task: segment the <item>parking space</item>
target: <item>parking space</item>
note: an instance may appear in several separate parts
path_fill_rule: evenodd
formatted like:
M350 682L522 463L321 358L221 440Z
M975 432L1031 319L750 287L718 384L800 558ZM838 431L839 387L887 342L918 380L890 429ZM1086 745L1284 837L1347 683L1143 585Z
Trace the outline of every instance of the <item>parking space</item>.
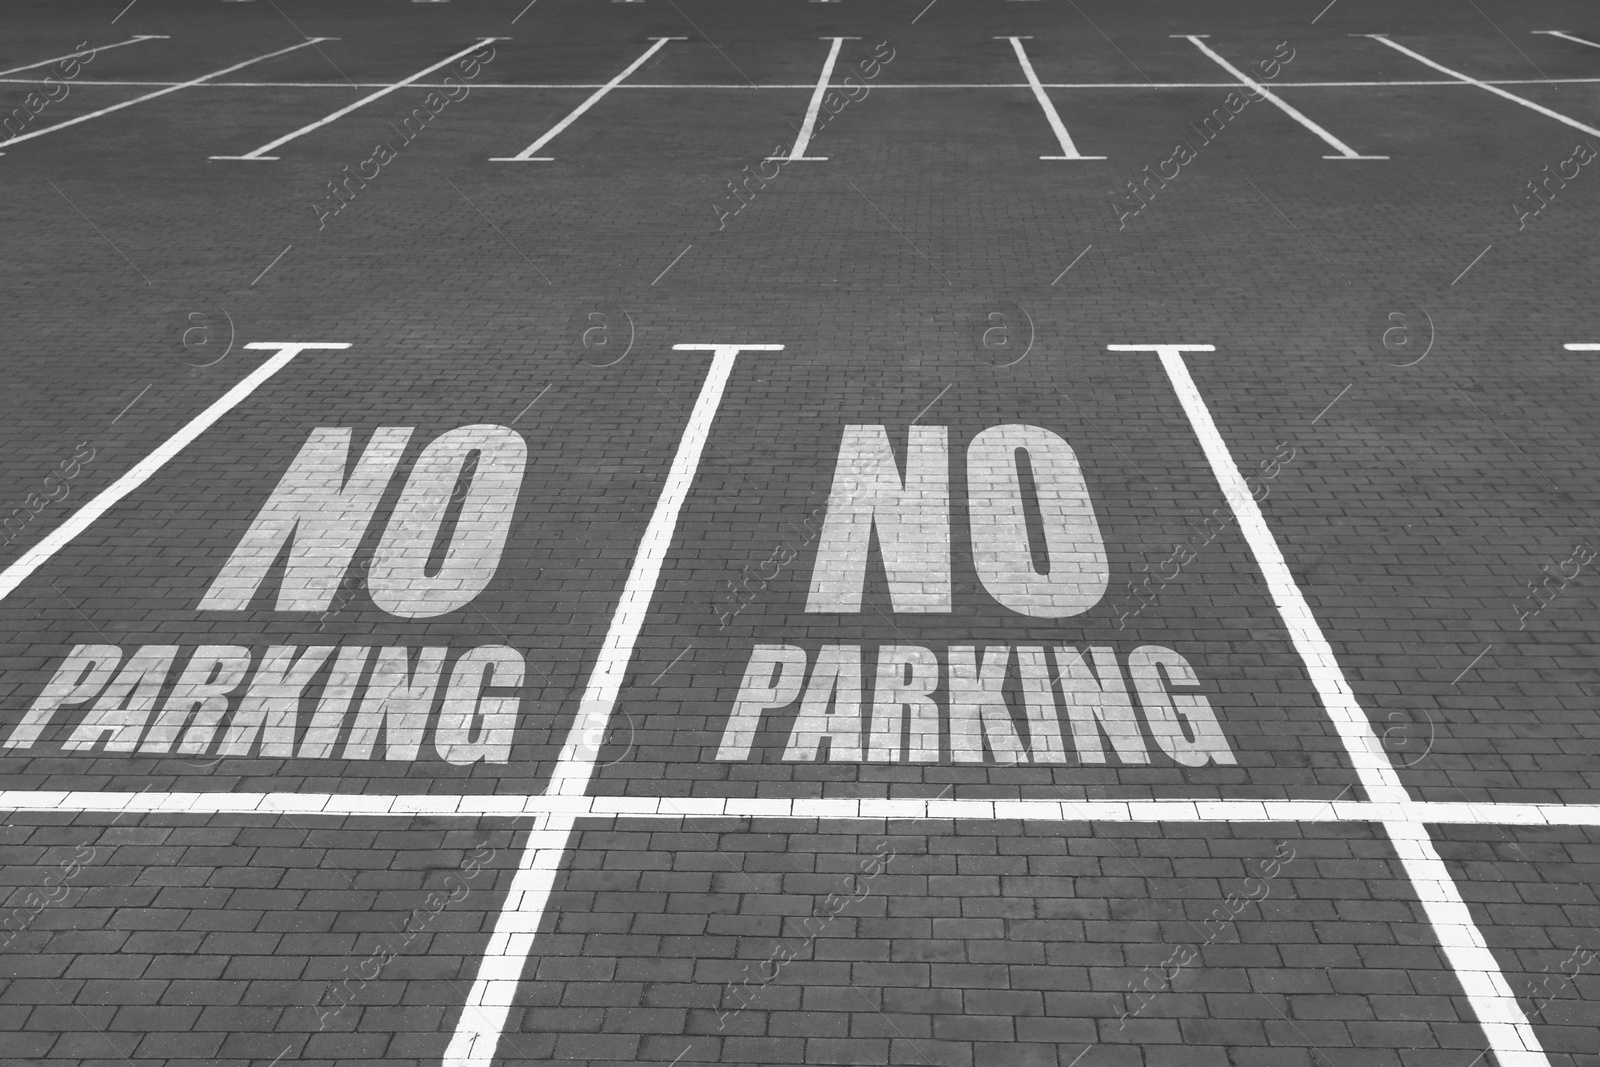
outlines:
M621 822L580 832L571 870L558 882L541 940L545 953L528 968L499 1064L524 1056L585 1062L980 1063L1000 1055L1032 1063L1270 1062L1311 1064L1351 1056L1401 1064L1402 1051L1469 1060L1483 1050L1455 986L1383 842L1361 828L1236 828L986 824L719 823L675 824Z
M14 915L29 912L0 1001L37 1062L603 1062L1308 1062L1580 1063L1593 1045L1583 947L1594 779L1593 480L1591 343L1588 160L1600 57L1583 11L1248 5L1212 12L1016 3L777 4L763 21L722 2L311 7L143 2L83 23L21 7L0 88L29 118L3 152L9 387L0 399L5 645L0 704ZM313 988L385 950L371 916L402 914L478 831L492 835L494 882L321 1026ZM37 64L88 39L105 43L63 99L24 105ZM1204 920L1249 878L1267 889L1213 939ZM853 872L849 904L791 944L797 922ZM358 856L357 896L309 900ZM286 340L338 342L259 373ZM897 850L886 872L858 867L880 841Z

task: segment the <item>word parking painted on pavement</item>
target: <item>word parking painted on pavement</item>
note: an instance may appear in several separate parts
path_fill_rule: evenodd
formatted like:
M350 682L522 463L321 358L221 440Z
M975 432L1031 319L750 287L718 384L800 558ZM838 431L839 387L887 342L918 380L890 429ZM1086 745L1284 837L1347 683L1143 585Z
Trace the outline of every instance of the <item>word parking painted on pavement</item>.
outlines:
M437 756L450 764L505 763L509 758L525 671L523 654L503 644L480 645L453 656L446 646L273 645L259 653L244 645L206 644L193 647L180 671L178 644L145 644L126 653L114 644L79 644L70 651L3 745L6 750L30 749L62 710L90 706L62 746L61 750L200 755L219 745L219 755L318 758L416 760L427 735ZM497 571L523 480L528 447L510 427L483 424L460 427L431 441L416 460L371 561L363 561L367 591L377 608L400 619L432 618L466 606L488 585ZM275 596L276 611L325 618L351 569L353 558L395 473L413 427L379 426L352 469L349 464L353 430L318 426L311 434L199 602L200 613L243 612L272 591L269 576L278 560L284 561ZM308 728L301 729L300 708L320 677L321 687ZM232 697L237 705L222 727Z
M1120 653L1109 646L951 644L943 651L899 642L865 650L858 644L824 644L814 655L795 643L754 645L715 757L723 761L749 760L763 715L801 702L780 759L792 762L938 762L946 751L955 763L1068 763L1063 722L1079 763L1104 764L1106 739L1123 764L1146 764L1151 758L1123 670L1131 677L1145 728L1165 757L1185 766L1237 764L1212 706L1192 689L1199 683L1191 662L1173 649L1147 643ZM1067 440L1044 427L1004 423L979 432L966 447L967 514L972 558L985 591L1006 610L1026 618L1063 619L1086 613L1103 601L1110 576L1103 538L1078 457ZM949 431L945 426L909 426L903 478L885 425L845 426L806 601L807 613L860 614L874 542L895 614L941 614L953 612ZM1020 681L1025 716L1013 716L1006 690Z

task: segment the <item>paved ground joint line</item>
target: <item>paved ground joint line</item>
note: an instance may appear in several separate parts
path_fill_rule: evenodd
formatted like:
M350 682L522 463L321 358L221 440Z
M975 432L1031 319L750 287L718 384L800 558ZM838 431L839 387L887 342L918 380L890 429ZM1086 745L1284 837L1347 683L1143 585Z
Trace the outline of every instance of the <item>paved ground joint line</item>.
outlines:
M571 125L645 63L669 42L675 40L687 40L687 37L654 37L654 42L646 51L612 79L603 85L536 141L518 154L510 157L490 157L490 161L507 162L553 161L553 157L537 157L536 153Z
M318 120L289 133L243 155L221 155L207 157L213 160L249 161L272 161L278 158L266 154L310 132L327 125L356 110L399 89L404 87L490 43L510 39L503 37L482 37L472 45L400 81L388 85L337 110Z

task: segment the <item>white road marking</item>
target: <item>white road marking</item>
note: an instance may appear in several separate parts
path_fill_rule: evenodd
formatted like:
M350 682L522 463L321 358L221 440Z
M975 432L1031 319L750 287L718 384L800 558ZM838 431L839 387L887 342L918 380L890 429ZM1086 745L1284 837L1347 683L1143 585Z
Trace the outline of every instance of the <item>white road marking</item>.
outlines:
M1233 65L1205 43L1198 35L1176 35L1188 40L1204 54L1237 79L1242 84L1260 95L1339 152L1338 156L1324 156L1325 159L1388 160L1389 156L1377 155L1362 155L1261 84Z
M67 59L81 58L84 53L71 53L64 55L9 69L0 72L1 77L36 68ZM162 39L170 39L170 35L135 35L127 40L94 48L95 55L117 48L147 40Z
M1444 66L1380 34L1362 34L1357 36L1367 37L1409 56L1431 68L1467 84L1473 85L1593 136L1600 137L1600 129L1578 121L1535 102L1508 92L1491 83L1479 80Z
M444 1056L446 1067L487 1067L492 1062L518 982L530 953L577 812L589 803L585 795L628 666L658 584L661 570L677 527L679 514L694 479L731 370L739 351L782 351L782 344L677 344L674 351L712 351L713 359L643 538L544 798L553 803L530 839L455 1032Z
M540 157L535 154L568 127L646 62L670 40L687 40L687 37L654 37L654 43L642 55L611 80L603 85L536 141L517 155L509 157L490 157L490 161L522 162L533 161L552 161L554 157Z
M1104 160L1105 156L1084 156L1079 153L1052 102L1046 93L1021 43L1026 38L1013 36L996 38L1010 41L1032 92L1057 138L1062 154L1057 156L1040 156L1040 160Z
M304 126L243 155L220 155L207 157L213 160L249 161L273 161L281 158L266 154L305 134L327 125L348 114L380 98L400 89L490 43L510 39L505 37L486 37L444 59L400 81L389 84L370 94L314 122Z
M1600 43L1587 40L1562 31L1529 31L1534 34L1553 36L1594 48L1600 49Z
M1403 813L1415 806L1352 691L1332 649L1298 587L1279 546L1184 363L1183 351L1213 351L1212 345L1111 345L1113 351L1155 351L1163 364L1267 584L1274 603L1345 748L1366 794L1380 806L1391 805ZM1453 968L1499 1063L1521 1067L1549 1067L1539 1041L1499 968L1450 873L1436 851L1425 824L1404 814L1383 823L1407 878L1411 881L1438 939L1442 953Z
M626 83L616 87L620 90L678 91L685 90L727 90L746 93L754 89L789 91L814 88L812 83L767 83L757 84L723 82L719 83ZM1277 89L1320 88L1471 87L1457 79L1406 79L1385 81L1315 81L1274 83ZM1152 83L1140 82L1078 83L1040 83L1044 89L1077 90L1227 89L1237 86L1236 81ZM218 81L205 83L203 88L226 89L269 89L294 88L343 90L381 88L389 83L262 81ZM1032 88L1027 82L1015 83L885 83L872 86L876 90L969 90L978 89L1011 90ZM473 89L550 91L555 90L593 90L603 86L599 83L473 83ZM1577 85L1600 84L1600 76L1544 79L1483 79L1487 85ZM73 83L78 88L173 86L175 82L146 79L108 79ZM0 77L0 84L34 84L36 79ZM442 82L413 82L417 88L451 88Z
M995 800L920 798L853 798L773 799L639 796L401 795L223 792L54 791L21 789L0 791L0 812L179 813L197 815L276 813L329 816L509 818L561 815L573 818L741 818L992 821L1002 819L1041 823L1082 822L1143 823L1402 823L1507 826L1600 826L1600 805L1588 804L1415 801L1400 805L1348 800L1163 799L1159 800Z
M829 89L829 83L844 41L861 39L857 37L833 37L820 39L833 41L810 99L800 132L792 147L789 155L785 157L766 157L770 161L824 161L829 157L810 157L805 154L815 130L824 97Z
M252 342L243 347L258 350L278 350L276 354L247 376L106 489L88 501L62 524L0 574L0 600L8 595L25 579L114 505L139 487L197 437L285 366L302 351L309 349L346 349L349 343L299 342Z
M149 93L27 133L20 134L1 143L8 145L46 135L134 105L194 86L265 60L277 57L322 41L338 39L329 37L316 37L230 66L195 79L170 85L156 91Z
M1563 345L1565 350L1572 351L1600 351L1600 343L1567 343Z

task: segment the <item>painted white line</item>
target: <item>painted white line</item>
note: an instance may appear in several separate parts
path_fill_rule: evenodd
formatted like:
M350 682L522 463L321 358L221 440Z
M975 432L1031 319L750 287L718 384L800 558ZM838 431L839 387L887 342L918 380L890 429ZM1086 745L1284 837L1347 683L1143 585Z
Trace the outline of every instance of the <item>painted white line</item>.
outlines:
M1197 35L1182 35L1202 52L1244 85L1260 95L1339 152L1338 156L1324 156L1325 159L1388 160L1389 156L1377 155L1364 155L1359 153L1231 63L1207 45Z
M517 155L509 157L490 157L490 161L518 162L537 161L552 161L554 157L540 157L535 154L568 127L646 62L671 40L687 40L687 37L654 37L654 43L643 54L610 81L603 85L536 141Z
M1537 1038L1522 1012L1450 874L1434 848L1426 826L1404 816L1412 801L1349 685L1326 638L1297 585L1277 543L1184 363L1183 351L1213 351L1209 345L1111 346L1112 350L1157 352L1245 537L1290 636L1337 731L1368 798L1379 806L1392 806L1399 817L1383 822L1398 858L1419 899L1498 1062L1519 1067L1549 1067Z
M1357 702L1318 623L1298 587L1277 542L1235 462L1183 360L1183 351L1215 351L1212 345L1109 345L1111 351L1156 352L1175 390L1264 577L1277 610L1323 704L1340 735L1371 801L1404 804L1409 798L1369 720Z
M824 161L829 157L810 157L805 154L815 130L824 97L829 87L829 83L844 41L861 39L857 37L833 37L820 39L832 41L827 57L810 99L800 132L787 157L766 157L770 161Z
M272 161L280 158L266 154L305 134L325 126L350 113L380 98L400 89L490 43L510 39L503 37L486 37L444 59L406 78L388 85L318 120L281 137L243 155L221 155L207 157L214 160L251 161Z
M1380 34L1364 34L1356 36L1368 37L1394 50L1398 51L1439 72L1480 88L1596 137L1600 137L1600 129L1578 121L1535 102L1508 92L1491 83L1479 80L1444 66Z
M1062 154L1057 156L1040 156L1040 160L1105 160L1105 156L1084 156L1079 153L1052 102L1046 93L1022 45L1023 38L1014 36L999 38L1010 41L1032 92L1057 138Z
M9 69L0 72L1 77L40 67L63 60L81 58L85 53L71 53L64 55ZM136 35L127 40L97 47L93 51L95 55L116 48L138 43L142 41L158 39L170 39L170 35Z
M280 370L302 351L310 349L343 349L351 347L346 343L298 342L252 342L243 347L258 350L278 350L276 354L247 376L106 489L88 501L62 524L0 574L0 600L8 595L25 579L114 505L140 486L198 436Z
M1363 801L1174 799L1143 801L962 800L926 798L881 798L785 799L660 797L491 795L387 795L210 792L2 790L0 812L187 813L197 816L262 813L326 816L439 817L531 817L691 819L742 818L992 821L997 818L1046 823L1096 821L1124 823L1410 823L1448 825L1530 826L1600 826L1600 805L1473 802L1413 802L1401 806Z
M479 972L467 996L459 1023L443 1056L442 1067L487 1067L492 1064L517 987L528 960L576 820L571 814L546 814L538 815L525 843L522 857L480 963Z
M1494 1054L1496 1064L1506 1067L1550 1067L1538 1038L1513 994L1444 861L1439 857L1426 826L1416 822L1390 822L1384 824L1399 859L1438 938L1443 953L1453 969Z
M1600 343L1565 343L1562 348L1569 351L1600 351Z
M628 577L616 612L595 664L576 718L552 775L548 794L577 797L586 791L615 700L655 590L663 563L677 527L679 512L692 484L734 361L740 351L783 351L783 344L675 344L674 351L712 351L711 366L681 440L666 481Z
M748 92L756 89L789 91L813 89L813 83L763 83L758 85L725 82L721 83L628 83L617 86L618 91L643 90L653 91L718 90ZM1387 81L1317 81L1273 83L1276 89L1318 88L1473 87L1456 79L1406 79ZM1213 82L1136 83L1128 82L1092 83L1040 83L1047 90L1116 90L1229 89L1239 84L1234 81ZM389 83L259 81L214 81L199 87L217 89L270 89L293 88L341 90L381 88ZM1012 90L1032 88L1026 82L1014 83L886 83L873 86L873 90L972 90L977 89ZM601 87L600 83L474 83L473 90L593 90ZM1572 78L1484 79L1490 85L1579 85L1600 84L1600 77L1576 77ZM90 89L113 87L169 87L177 83L165 80L139 79L76 81L75 87ZM34 84L37 79L0 77L0 84ZM413 82L416 88L452 88L443 82Z
M659 581L661 569L677 528L679 514L694 478L731 370L739 351L782 351L778 344L677 344L674 351L711 351L714 356L632 567L544 798L562 810L535 832L521 859L512 894L507 900L443 1061L450 1067L487 1067L491 1064L510 1008L511 1000L530 952L576 814L590 809L590 798L585 797L622 682Z
M195 79L170 85L164 88L82 115L30 132L21 134L3 141L0 145L9 145L49 134L140 103L191 87L269 59L274 58L323 41L338 39L327 37L316 37L230 66Z
M1600 49L1600 43L1587 40L1562 31L1529 31L1534 34L1553 36L1594 48Z

